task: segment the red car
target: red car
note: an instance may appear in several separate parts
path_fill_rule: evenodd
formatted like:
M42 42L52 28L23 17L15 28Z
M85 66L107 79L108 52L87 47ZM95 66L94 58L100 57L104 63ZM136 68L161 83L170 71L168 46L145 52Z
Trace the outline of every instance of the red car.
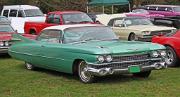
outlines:
M0 17L0 54L7 53L9 46L13 45L12 44L13 38L12 39L12 34L19 34L11 27L10 22L11 21L6 20L6 17ZM37 37L34 35L23 34L22 36L26 37L27 38L34 39Z
M94 23L94 22L86 13L78 11L53 11L55 12L50 12L47 14L46 21L44 22L25 22L24 29L26 31L23 31L27 34L34 34L38 35L41 30L47 27L51 26L60 25L75 24L81 24Z
M173 32L168 34L164 36L155 36L152 38L152 42L161 44L167 47L167 58L166 62L168 66L177 66L180 58L180 29L179 31Z

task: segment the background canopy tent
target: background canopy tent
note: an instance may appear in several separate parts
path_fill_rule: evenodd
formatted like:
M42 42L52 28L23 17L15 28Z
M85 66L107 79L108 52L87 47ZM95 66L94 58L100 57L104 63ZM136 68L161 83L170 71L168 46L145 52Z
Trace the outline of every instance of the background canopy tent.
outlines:
M129 1L127 0L89 0L87 7L87 13L88 11L88 6L103 6L103 14L104 12L104 6L108 6L111 5L112 7L112 14L113 12L113 5L124 5L129 4Z

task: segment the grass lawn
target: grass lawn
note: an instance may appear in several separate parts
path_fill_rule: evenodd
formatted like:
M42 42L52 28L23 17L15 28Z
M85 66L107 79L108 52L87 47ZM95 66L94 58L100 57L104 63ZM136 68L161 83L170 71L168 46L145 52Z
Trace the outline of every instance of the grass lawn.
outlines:
M96 83L90 84L84 84L79 81L77 77L67 74L51 71L42 69L35 71L31 71L24 69L24 62L13 59L8 57L4 58L0 57L0 97L180 97L180 68L170 68L162 70L152 72L149 78L145 79L132 77L128 75L123 75L111 76L99 79L100 80Z

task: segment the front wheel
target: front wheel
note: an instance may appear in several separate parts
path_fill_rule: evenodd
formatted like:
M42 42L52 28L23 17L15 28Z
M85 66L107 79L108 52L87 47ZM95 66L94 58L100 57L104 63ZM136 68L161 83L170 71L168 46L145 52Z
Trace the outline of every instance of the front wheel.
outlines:
M145 78L149 77L149 76L151 73L151 71L144 71L146 72L133 73L133 76L138 77Z
M90 74L91 73L87 71L87 66L86 62L82 61L80 63L79 61L78 68L78 75L80 80L84 83L92 83L95 79L95 77L94 76Z
M177 65L178 61L178 57L177 57L176 53L172 47L168 46L166 47L167 49L167 57L165 61L166 61L167 66L172 67L178 66Z

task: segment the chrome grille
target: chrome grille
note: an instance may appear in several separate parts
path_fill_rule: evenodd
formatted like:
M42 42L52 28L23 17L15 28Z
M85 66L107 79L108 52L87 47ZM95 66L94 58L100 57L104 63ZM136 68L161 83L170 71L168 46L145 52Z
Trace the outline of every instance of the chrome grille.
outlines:
M113 56L113 62L117 62L130 61L140 60L144 60L150 58L150 55L148 54L141 54L143 55L138 55L124 56Z
M95 65L97 66L93 65L92 67L97 68L95 69L106 68L119 69L125 69L129 67L130 66L135 65L144 66L148 66L152 64L152 63L159 62L159 60L155 61L143 61L139 62L125 63L115 63L107 65Z
M171 33L171 30L162 30L160 31L152 31L150 35L152 36L157 35L164 35L168 33Z

